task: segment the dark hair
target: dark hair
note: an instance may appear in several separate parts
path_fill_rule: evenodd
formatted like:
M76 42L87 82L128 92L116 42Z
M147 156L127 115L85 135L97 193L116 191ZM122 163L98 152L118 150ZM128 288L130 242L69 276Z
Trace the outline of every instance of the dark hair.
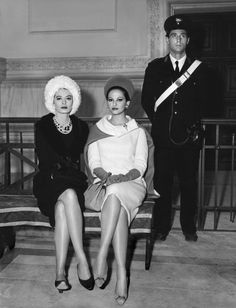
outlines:
M110 92L111 91L115 89L122 91L123 94L126 100L126 101L130 101L130 98L127 90L122 87L118 86L114 86L110 88L107 92L106 96L106 100L108 100L108 96Z
M165 36L168 38L169 38L170 32L173 30L179 30L177 29L171 29L168 33L167 31ZM184 29L188 38L190 38L190 35L189 31L185 30L184 28L183 31Z

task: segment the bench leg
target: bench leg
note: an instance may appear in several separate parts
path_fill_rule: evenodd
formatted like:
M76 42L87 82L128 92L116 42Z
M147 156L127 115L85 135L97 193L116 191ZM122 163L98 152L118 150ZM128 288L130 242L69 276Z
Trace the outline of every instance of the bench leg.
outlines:
M15 246L15 232L13 227L1 227L0 230L0 256L1 258L6 247L8 247L10 250L14 248Z
M0 241L0 258L2 258L4 251L4 246L1 240Z
M145 262L145 270L149 270L151 262L152 255L152 251L153 247L152 248L153 243L152 238L152 234L150 233L151 234L147 235L146 241L146 245Z

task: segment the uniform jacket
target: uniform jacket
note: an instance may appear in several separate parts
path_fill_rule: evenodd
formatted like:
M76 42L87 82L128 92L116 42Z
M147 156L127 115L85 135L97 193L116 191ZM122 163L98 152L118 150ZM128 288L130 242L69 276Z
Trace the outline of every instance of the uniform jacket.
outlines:
M209 99L208 88L207 89L208 70L205 64L201 63L200 65L186 82L172 94L158 107L156 112L154 112L154 106L155 102L158 98L175 80L174 75L174 70L169 55L165 57L156 59L149 63L146 69L145 74L142 92L142 105L152 124L152 135L154 143L156 147L176 147L175 142L180 143L184 141L187 137L187 129L200 120L204 113ZM187 57L180 73L182 74L191 65L194 60Z

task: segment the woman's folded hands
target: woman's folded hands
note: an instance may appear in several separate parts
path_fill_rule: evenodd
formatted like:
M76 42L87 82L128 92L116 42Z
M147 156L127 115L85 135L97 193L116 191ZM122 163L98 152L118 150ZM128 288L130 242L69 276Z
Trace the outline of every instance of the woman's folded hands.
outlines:
M112 174L104 170L104 169L100 167L93 169L93 173L99 178L103 181L106 181L106 184L107 186L112 184L117 183L125 182L133 180L139 177L140 175L140 171L134 168L125 174Z

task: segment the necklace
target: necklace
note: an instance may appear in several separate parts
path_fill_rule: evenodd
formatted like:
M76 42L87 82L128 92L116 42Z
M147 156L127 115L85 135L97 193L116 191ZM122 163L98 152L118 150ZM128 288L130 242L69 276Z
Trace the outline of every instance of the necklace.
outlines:
M53 120L55 125L58 131L62 133L63 134L69 134L71 132L72 128L72 123L70 118L69 121L65 124L60 124L54 115Z
M114 123L110 120L109 120L112 125L117 126L121 126L125 128L126 129L127 129L127 125L128 121L126 121L123 123L115 123L117 124Z

